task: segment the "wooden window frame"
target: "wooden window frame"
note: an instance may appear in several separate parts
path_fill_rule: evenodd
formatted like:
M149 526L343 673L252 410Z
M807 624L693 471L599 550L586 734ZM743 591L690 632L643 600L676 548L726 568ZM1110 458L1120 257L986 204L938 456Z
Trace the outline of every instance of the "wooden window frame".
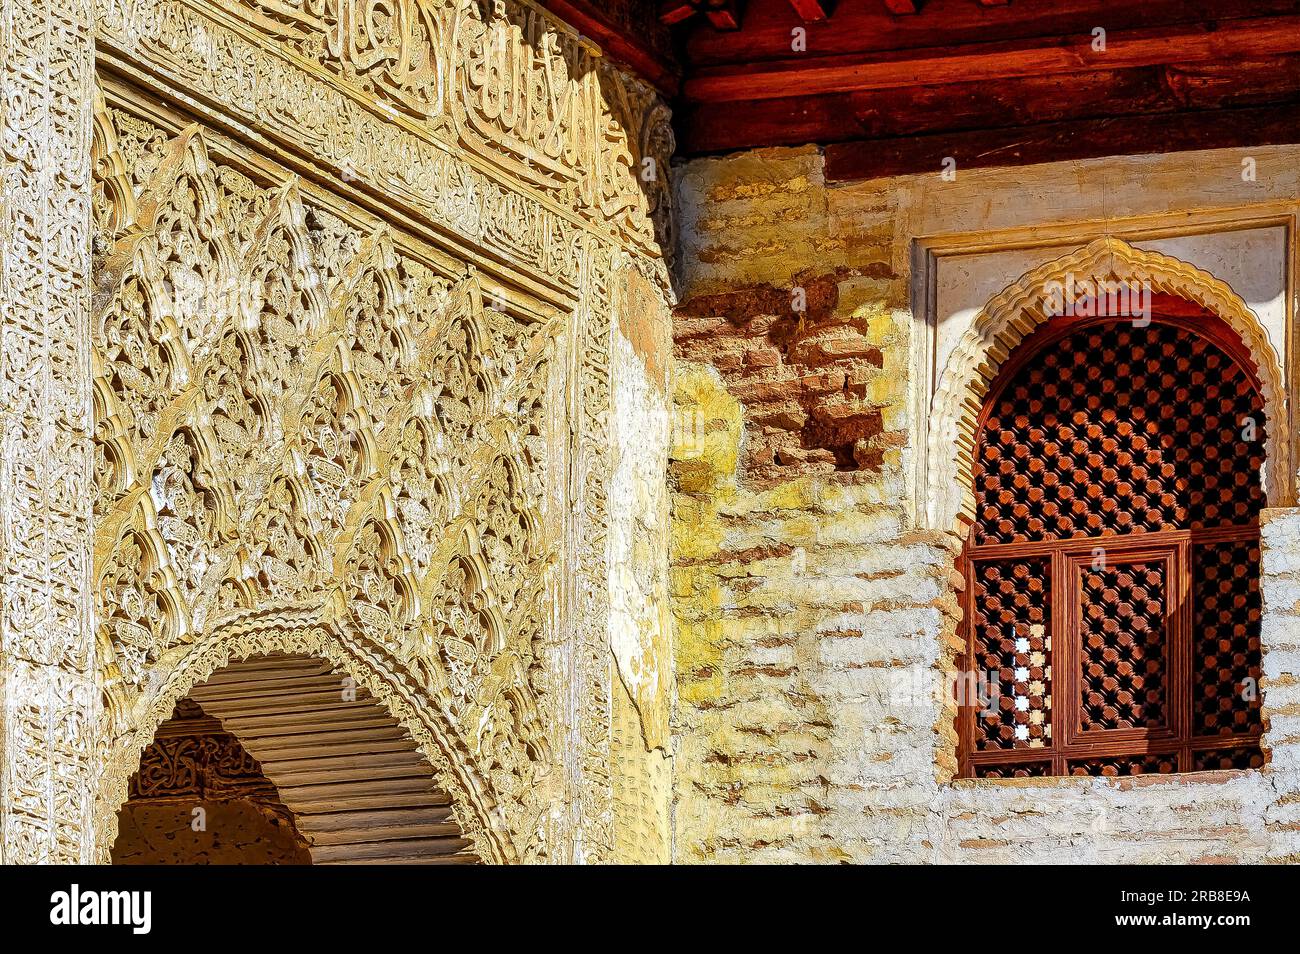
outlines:
M1047 560L1051 569L1050 624L1052 680L1052 739L1042 747L975 749L977 707L962 706L959 719L962 777L973 777L976 767L1048 764L1050 776L1068 776L1071 763L1100 758L1149 755L1174 755L1179 773L1192 771L1196 753L1258 745L1262 729L1228 735L1197 735L1193 733L1194 699L1193 577L1192 548L1206 544L1259 541L1259 523L1250 523L1202 529L1084 537L1026 543L968 544L965 555L963 612L967 621L974 619L975 565L980 562L1032 557ZM1079 667L1081 652L1078 590L1069 567L1090 564L1095 547L1104 547L1109 563L1129 563L1165 559L1169 564L1167 599L1171 604L1166 652L1165 703L1168 729L1079 730L1082 703L1079 688ZM976 654L974 628L966 623L965 659L968 669Z

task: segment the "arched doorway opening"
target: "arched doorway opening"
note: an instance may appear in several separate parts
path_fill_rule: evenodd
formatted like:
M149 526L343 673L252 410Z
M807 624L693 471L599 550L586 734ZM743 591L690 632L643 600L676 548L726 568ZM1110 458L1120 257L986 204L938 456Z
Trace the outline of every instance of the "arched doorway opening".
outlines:
M139 768L130 780L128 799L119 812L118 834L110 852L113 865L215 864L311 864L311 855L292 814L280 799L279 792L241 742L189 697L178 703L171 717L159 726L154 739L141 756Z
M1262 766L1259 522L1269 425L1260 379L1242 339L1210 310L1172 295L1156 294L1149 318L1052 318L1027 336L1003 362L983 402L973 443L973 525L964 551L966 672L976 679L958 715L962 775L997 779L1041 775L1123 775Z
M460 864L478 862L455 817L449 796L436 782L433 770L403 726L362 687L324 659L306 655L274 654L231 663L188 692L145 751L120 814L119 834L112 851L113 863Z

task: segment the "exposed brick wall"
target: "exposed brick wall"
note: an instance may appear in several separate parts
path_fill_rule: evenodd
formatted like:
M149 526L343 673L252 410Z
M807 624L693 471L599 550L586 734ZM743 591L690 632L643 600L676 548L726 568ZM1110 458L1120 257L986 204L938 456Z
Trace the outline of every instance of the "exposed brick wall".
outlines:
M679 861L852 862L1212 862L1294 858L1300 851L1300 731L1300 515L1275 510L1265 531L1266 697L1273 751L1268 771L1150 779L1067 779L953 782L956 740L938 686L956 651L961 579L953 572L959 543L953 534L916 530L911 408L908 199L927 184L896 181L827 187L815 149L766 151L692 162L678 171L677 196L682 239L681 300L675 319L672 582L676 658L674 858ZM806 310L792 307L801 288Z
M881 471L886 451L900 447L906 436L885 431L884 415L894 395L885 369L885 350L898 347L897 335L881 302L866 302L854 309L846 299L858 292L874 293L877 281L854 269L841 269L829 274L798 274L789 288L760 285L726 293L688 298L678 310L675 328L675 352L679 361L708 364L722 373L732 394L745 404L749 438L745 463L746 475L759 483L802 475L840 472L868 477Z
M947 583L952 556L944 535L908 531L905 468L908 347L907 278L895 265L893 206L886 196L858 205L852 240L837 238L814 150L795 150L690 165L678 185L683 224L695 257L687 267L674 329L677 368L673 579L678 661L677 858L683 861L865 861L915 857L932 847L924 822L929 795L923 782L935 776L932 709L899 716L889 703L899 673L931 671L939 658L938 634L951 629L957 607Z

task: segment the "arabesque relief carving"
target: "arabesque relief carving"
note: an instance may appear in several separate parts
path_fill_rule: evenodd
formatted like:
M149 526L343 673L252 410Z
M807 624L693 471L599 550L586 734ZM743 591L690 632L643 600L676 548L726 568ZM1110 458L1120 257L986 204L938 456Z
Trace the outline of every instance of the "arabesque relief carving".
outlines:
M100 233L93 329L96 454L95 557L99 666L105 692L104 739L112 746L136 731L141 706L155 707L158 687L188 648L210 634L288 615L327 629L384 669L407 673L432 714L460 737L467 761L512 830L532 831L524 821L554 765L547 721L544 638L559 535L548 521L547 468L558 465L546 435L560 318L531 322L485 308L476 276L447 280L399 252L386 229L339 239L346 228L305 204L296 180L263 189L213 162L200 127L131 147L148 170L135 187L109 115L98 117L100 184Z
M128 780L156 727L192 686L232 660L278 651L320 656L356 678L409 732L456 801L457 821L485 860L599 860L612 854L608 514L612 261L628 260L668 298L670 127L661 98L528 0L33 0L33 14L0 23L11 85L5 232L5 353L20 372L5 381L1 422L10 459L30 462L5 477L6 600L0 657L5 704L4 861L105 861Z
M92 144L99 137L88 122L93 88L94 46L88 0L31 0L0 15L0 86L5 92L0 116L0 441L5 457L0 472L0 863L89 861L94 843L88 808L93 803L96 765L94 725L97 702L93 633L87 598L91 582L91 507L87 476L91 468L89 333Z
M674 146L668 111L654 89L610 64L594 46L524 0L239 0L97 0L98 28L107 50L157 64L249 122L266 128L346 178L370 181L392 196L433 212L440 222L575 287L583 229L591 229L651 255L667 255L672 247L668 166Z

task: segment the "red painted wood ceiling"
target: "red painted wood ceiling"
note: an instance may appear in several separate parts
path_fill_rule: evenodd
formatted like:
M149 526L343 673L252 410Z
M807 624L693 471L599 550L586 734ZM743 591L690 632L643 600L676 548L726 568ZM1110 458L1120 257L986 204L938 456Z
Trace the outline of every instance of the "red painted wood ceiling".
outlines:
M547 5L661 88L674 104L680 154L693 155L765 146L826 145L829 174L848 179L937 169L951 155L962 165L1010 165L1067 158L1273 142L1295 142L1300 128L1300 0L838 0L615 0L597 7L589 0L550 0Z

